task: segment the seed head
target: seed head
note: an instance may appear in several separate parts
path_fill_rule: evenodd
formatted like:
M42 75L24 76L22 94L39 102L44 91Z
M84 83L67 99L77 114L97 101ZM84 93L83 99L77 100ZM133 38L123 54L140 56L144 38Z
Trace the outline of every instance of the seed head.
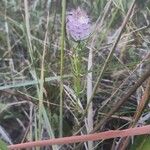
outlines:
M90 36L91 31L91 27L90 20L86 12L79 7L76 9L74 9L69 12L68 13L66 19L67 19L66 26L67 31L72 38L76 41L84 40L84 39L88 38L89 34Z

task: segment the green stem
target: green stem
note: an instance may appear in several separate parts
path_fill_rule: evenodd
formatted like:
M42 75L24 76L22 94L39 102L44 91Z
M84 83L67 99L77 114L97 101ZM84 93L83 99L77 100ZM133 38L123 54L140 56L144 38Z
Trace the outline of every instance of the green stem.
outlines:
M60 81L60 114L59 118L60 116L59 122L60 120L59 125L59 136L62 137L63 133L63 74L64 58L64 52L65 36L65 21L66 5L66 0L62 0L62 18L61 33L61 58L60 73L61 78Z
M73 57L71 61L72 61L73 74L74 82L73 80L74 84L73 82L74 86L74 90L76 95L77 101L77 103L80 98L81 93L82 89L81 81L82 71L81 56L81 54L82 46L79 42L78 45L74 48Z

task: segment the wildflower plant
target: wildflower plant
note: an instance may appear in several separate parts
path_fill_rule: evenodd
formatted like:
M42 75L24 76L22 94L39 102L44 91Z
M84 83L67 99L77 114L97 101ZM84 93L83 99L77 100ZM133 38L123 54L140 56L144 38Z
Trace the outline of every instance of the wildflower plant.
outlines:
M68 33L73 39L73 40L77 41L81 41L87 39L91 33L91 26L90 19L85 11L79 7L76 10L74 9L69 12L68 12L67 16L66 20L67 18L66 28Z
M74 89L77 99L79 98L82 92L82 88L83 89L81 84L82 70L82 60L81 53L83 50L85 46L85 45L82 41L86 39L90 36L92 30L91 29L91 24L89 16L88 16L86 11L79 7L76 8L78 9L74 9L68 12L66 18L66 29L68 37L74 41L75 41L75 43L73 47L73 54L71 59L73 71L74 77Z
M82 68L83 68L82 59L82 51L84 50L86 42L83 42L83 40L85 40L89 37L92 32L92 27L91 22L89 17L85 11L79 7L76 9L74 9L69 12L68 13L66 19L67 19L66 28L68 35L68 37L71 37L77 44L74 46L73 51L72 60L71 58L73 72L74 76L74 89L76 97L76 106L77 110L82 110L81 105L80 99L84 90L82 83L82 77L84 72ZM87 133L89 133L93 128L93 115L92 102L88 111L86 129L87 127ZM88 74L87 75L87 103L88 105L88 101L91 94L90 94L92 90L92 73ZM88 142L88 147L89 149L93 149L93 142ZM88 68L87 73L89 70L89 62L91 62L92 61L88 61ZM92 65L91 63L90 66Z

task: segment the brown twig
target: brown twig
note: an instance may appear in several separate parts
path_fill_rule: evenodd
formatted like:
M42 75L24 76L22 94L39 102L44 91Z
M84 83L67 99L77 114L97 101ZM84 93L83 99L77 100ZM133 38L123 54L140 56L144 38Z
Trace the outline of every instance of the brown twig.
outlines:
M114 130L102 132L101 133L97 133L86 135L74 136L61 138L45 140L41 141L37 141L25 143L17 144L8 146L8 149L10 150L28 148L35 147L39 147L52 145L56 145L67 144L81 142L92 141L96 141L100 140L113 138L117 137L121 137L137 135L150 134L150 125L147 125L142 127L138 127L122 130L118 130L112 131Z
M134 118L134 123L133 121L132 127L134 127L139 119L141 115L143 110L148 102L150 97L150 78L148 78L145 90L143 95L138 106L137 107L136 113L135 114L133 118Z
M149 78L147 83L146 86L144 93L140 101L139 105L138 105L135 113L133 119L134 117L133 121L134 120L130 125L131 128L135 127L139 119L142 114L143 111L149 100L150 96L150 78ZM130 137L125 137L127 138L123 138L120 143L118 147L118 149L125 150L128 145L129 141L130 141Z
M150 65L147 71L148 72L145 72L142 76L129 90L126 94L127 95L124 95L122 99L118 99L116 102L116 104L114 108L109 112L108 111L108 115L103 119L99 122L93 130L92 133L93 133L99 129L102 125L106 123L113 114L126 102L132 94L136 91L138 87L140 87L145 80L149 77L150 77Z

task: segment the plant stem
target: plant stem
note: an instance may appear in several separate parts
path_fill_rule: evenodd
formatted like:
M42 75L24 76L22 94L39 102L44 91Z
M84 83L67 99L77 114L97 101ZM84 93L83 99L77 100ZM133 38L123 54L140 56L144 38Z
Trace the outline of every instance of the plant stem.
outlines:
M74 61L74 66L75 80L74 82L75 86L75 90L77 98L79 98L79 97L81 90L81 61L79 55L80 51L79 53L80 50L78 46L75 50Z
M63 133L63 75L64 59L64 52L65 36L65 21L66 5L66 0L62 0L62 18L61 33L61 57L60 72L60 77L61 75L60 84L60 114L59 118L60 116L59 123L59 136L62 137Z

